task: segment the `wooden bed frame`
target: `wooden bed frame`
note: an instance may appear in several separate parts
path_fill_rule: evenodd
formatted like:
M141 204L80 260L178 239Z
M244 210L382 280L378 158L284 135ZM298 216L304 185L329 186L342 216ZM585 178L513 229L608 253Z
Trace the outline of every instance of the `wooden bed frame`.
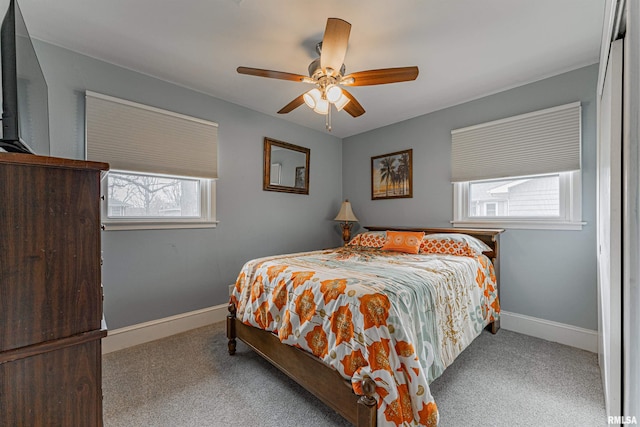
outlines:
M346 380L334 369L328 366L312 355L300 349L281 343L277 336L269 332L244 324L236 318L236 304L230 303L228 307L227 326L228 348L230 356L236 353L236 339L240 339L259 354L357 427L375 427L377 422L377 403L375 397L375 382L367 377L363 382L364 396L354 394L350 381ZM418 227L391 227L365 226L370 231L398 230L403 231L423 231L427 234L446 233L464 233L475 237L486 243L492 250L484 253L493 261L497 283L497 291L499 296L499 236L505 230L499 229L426 228ZM499 319L486 327L496 334L499 328Z

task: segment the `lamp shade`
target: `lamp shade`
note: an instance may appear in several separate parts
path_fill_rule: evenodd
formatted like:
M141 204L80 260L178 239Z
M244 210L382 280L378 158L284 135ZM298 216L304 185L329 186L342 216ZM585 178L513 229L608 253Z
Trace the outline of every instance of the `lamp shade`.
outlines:
M321 92L316 88L314 88L303 95L303 99L308 106L313 109L316 108L318 101L321 97Z
M343 94L341 89L339 86L333 85L329 85L326 90L326 99L331 103L336 103Z
M335 107L336 107L337 111L341 111L350 101L350 99L343 94L341 94L340 98L334 103Z
M354 214L352 210L350 202L346 199L342 204L339 212L333 220L340 221L352 221L357 222L358 220Z
M324 115L328 114L329 108L329 102L325 99L320 98L316 100L316 105L314 109L316 113Z

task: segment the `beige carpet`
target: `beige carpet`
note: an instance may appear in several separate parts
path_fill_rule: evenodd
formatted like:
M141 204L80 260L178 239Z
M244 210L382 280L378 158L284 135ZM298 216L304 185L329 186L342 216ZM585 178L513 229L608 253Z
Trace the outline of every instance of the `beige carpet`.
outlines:
M228 356L223 322L214 325L105 355L103 361L104 423L107 427L161 426L165 427L232 426L299 427L349 426L347 422L240 342L236 356ZM606 425L600 374L595 354L515 333L502 330L496 335L485 332L430 386L440 411L441 427L494 426L568 426L585 427Z

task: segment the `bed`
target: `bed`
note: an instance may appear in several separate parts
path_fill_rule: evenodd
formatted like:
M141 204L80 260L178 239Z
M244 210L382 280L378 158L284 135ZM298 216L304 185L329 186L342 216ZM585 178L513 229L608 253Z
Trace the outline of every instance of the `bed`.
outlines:
M437 407L429 389L429 384L442 373L485 327L495 334L499 328L499 236L503 230L367 226L367 232L359 234L345 247L303 253L272 256L249 261L242 268L232 292L227 320L228 353L235 354L238 338L356 426L438 425Z

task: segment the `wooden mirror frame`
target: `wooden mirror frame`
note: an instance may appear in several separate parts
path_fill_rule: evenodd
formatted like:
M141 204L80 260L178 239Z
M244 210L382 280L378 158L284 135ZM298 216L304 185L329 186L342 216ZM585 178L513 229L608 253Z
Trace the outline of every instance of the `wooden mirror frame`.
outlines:
M310 153L310 149L292 144L265 137L264 140L264 152L263 156L264 160L263 173L263 191L271 191L298 194L309 194L309 175ZM299 152L305 155L305 168L304 187L287 186L274 184L271 183L271 153L272 147L278 147Z

